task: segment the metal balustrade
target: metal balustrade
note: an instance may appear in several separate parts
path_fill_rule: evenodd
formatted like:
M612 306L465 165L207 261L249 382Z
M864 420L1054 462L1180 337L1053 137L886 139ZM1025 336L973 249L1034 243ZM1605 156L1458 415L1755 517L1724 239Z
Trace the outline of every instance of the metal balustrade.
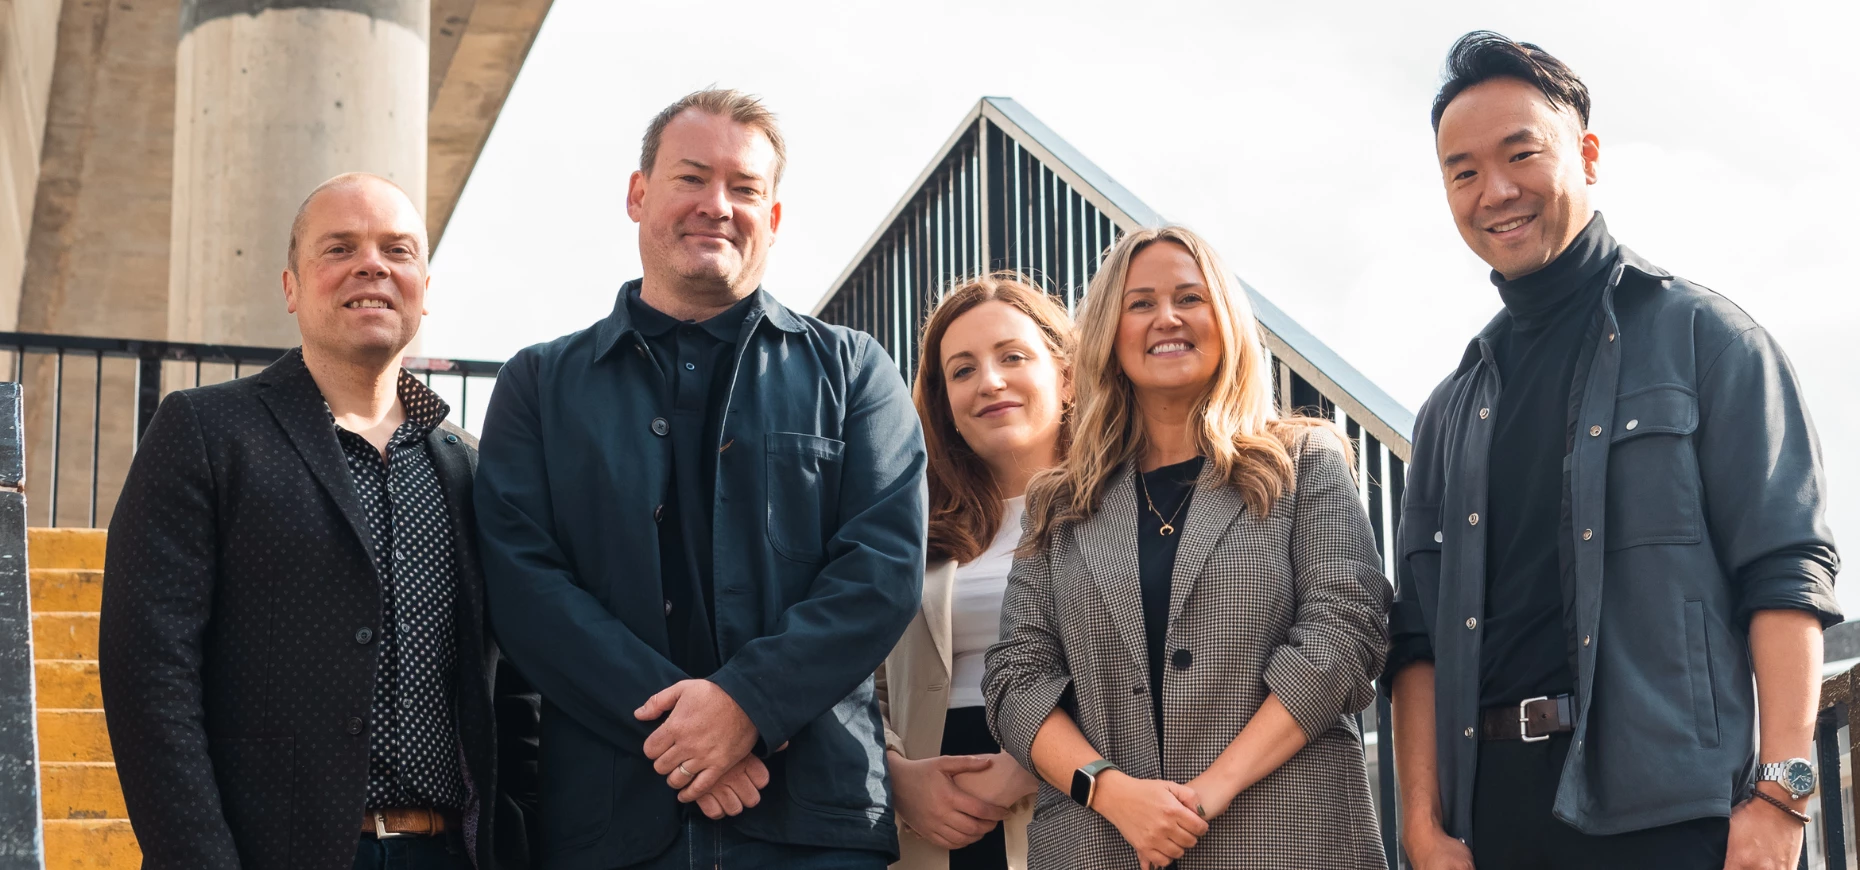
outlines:
M287 349L8 332L0 332L0 375L23 385L25 404L23 442L30 475L25 483L30 526L106 526L141 433L152 419L161 398L169 391L210 384L254 374L284 354ZM471 414L483 405L502 362L409 357L404 364L451 404L451 421L470 430L478 421Z

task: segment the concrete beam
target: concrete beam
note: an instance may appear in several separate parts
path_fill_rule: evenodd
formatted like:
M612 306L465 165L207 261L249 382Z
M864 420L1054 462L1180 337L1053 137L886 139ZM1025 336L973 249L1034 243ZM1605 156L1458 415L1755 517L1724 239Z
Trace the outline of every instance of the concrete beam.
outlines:
M0 0L0 326L11 330L16 324L18 293L25 262L41 169L42 151L55 66L60 0Z
M428 123L427 189L426 214L432 246L437 246L553 0L433 0L432 30L434 91ZM458 37L442 79L439 69L442 39L453 38L444 31L457 28L452 19L467 5L469 17Z

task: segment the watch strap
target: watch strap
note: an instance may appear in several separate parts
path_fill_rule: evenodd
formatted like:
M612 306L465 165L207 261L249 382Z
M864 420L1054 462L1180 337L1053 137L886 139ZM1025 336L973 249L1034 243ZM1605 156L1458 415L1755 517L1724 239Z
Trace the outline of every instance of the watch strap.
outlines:
M1072 795L1075 801L1087 808L1091 807L1095 794L1098 777L1107 770L1118 770L1117 765L1109 760L1100 758L1077 769L1073 778Z

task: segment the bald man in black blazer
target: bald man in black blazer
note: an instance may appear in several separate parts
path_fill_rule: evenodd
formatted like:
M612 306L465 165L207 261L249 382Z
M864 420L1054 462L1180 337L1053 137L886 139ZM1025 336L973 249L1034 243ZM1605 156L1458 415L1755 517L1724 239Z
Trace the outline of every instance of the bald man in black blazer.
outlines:
M147 870L329 870L346 866L517 870L530 867L525 807L534 802L538 700L501 661L485 616L472 510L475 441L445 420L446 404L398 364L418 325L426 286L426 238L418 213L397 186L373 176L341 176L312 192L294 228L284 293L304 343L256 376L168 395L142 439L110 527L99 659L106 715L125 797Z

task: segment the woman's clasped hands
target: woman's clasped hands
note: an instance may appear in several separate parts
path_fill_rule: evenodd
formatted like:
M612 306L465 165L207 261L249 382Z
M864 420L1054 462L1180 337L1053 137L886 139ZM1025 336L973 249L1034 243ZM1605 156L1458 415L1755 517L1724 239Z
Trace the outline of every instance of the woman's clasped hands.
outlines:
M1010 815L1012 804L1035 787L1031 778L1006 755L962 756L941 756L913 761L892 753L890 766L898 816L905 827L942 849L955 850L978 841Z
M1120 771L1110 770L1100 774L1091 808L1111 822L1134 849L1144 870L1166 867L1183 856L1208 831L1208 823L1202 816L1200 799L1195 790L1186 785L1164 780L1137 779Z

